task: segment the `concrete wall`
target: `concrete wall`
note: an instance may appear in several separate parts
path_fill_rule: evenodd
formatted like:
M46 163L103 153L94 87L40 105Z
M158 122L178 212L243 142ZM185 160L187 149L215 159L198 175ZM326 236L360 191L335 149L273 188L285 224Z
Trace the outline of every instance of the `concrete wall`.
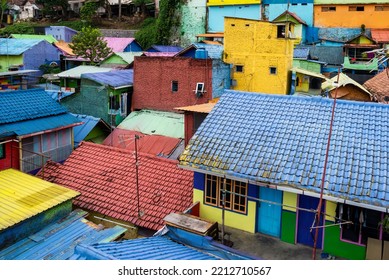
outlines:
M293 40L284 38L277 38L277 25L268 22L231 18L226 18L225 23L224 54L224 62L232 64L232 79L236 80L236 85L231 88L237 90L275 94L288 94L290 83L289 72L292 65L293 49ZM236 66L243 66L243 71L238 72ZM276 73L271 73L270 70L276 68Z
M261 19L261 9L259 4L254 5L254 4L249 5L243 4L238 5L208 6L208 23L207 32L224 32L224 18L227 17L245 18L250 19L254 19L258 20Z
M59 65L60 57L60 51L55 47L46 41L44 40L25 52L24 51L23 57L24 65L24 69L39 70L40 65L48 64L52 62L57 62Z
M11 168L19 169L19 154L18 143L13 141L12 142L8 142L3 144L4 148L4 154L2 158L0 158L0 170ZM0 142L5 141L4 139L1 139Z
M230 89L231 85L231 66L228 64L222 62L224 61L218 60L213 60L212 62L213 66L212 75L212 87L213 91L212 94L212 98L216 98L220 97L223 93L225 88L226 89Z
M9 70L8 71L9 66L14 65L22 65L23 63L23 55L17 55L19 56L11 55L13 56L4 55L0 55L0 72L8 72Z
M314 26L319 27L338 27L357 28L364 24L366 28L388 28L388 24L389 10L385 11L376 11L374 7L381 4L361 4L357 5L358 6L364 7L364 11L349 11L349 6L356 6L356 5L345 5L329 4L327 5L314 5ZM326 9L326 7L335 7L337 11L324 11L321 9Z
M182 6L181 4L181 28L180 45L184 47L189 46L191 43L196 42L196 35L200 34L205 33L206 29L206 0L186 0Z
M77 34L77 32L62 26L52 26L50 27L46 27L45 32L46 35L52 35L55 39L60 40L62 40L66 42L71 42L73 37L73 36Z
M205 103L212 99L212 60L197 59L182 57L136 57L134 65L134 82L133 109L147 109L167 111L175 111L174 108L179 107ZM198 99L194 91L198 82L204 82L205 93ZM172 81L178 81L178 91L172 92Z

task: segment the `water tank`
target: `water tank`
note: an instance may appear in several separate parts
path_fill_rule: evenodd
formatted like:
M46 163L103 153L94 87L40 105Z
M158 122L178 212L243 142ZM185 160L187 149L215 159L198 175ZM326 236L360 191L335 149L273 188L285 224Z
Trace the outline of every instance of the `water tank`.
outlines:
M195 53L195 58L198 59L207 59L208 55L207 50L206 52L205 48L198 48Z

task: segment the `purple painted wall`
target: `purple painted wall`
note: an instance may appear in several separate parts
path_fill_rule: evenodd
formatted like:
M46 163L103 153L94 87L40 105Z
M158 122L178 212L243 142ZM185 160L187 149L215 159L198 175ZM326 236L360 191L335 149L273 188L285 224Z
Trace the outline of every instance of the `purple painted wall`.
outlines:
M39 66L46 64L50 64L51 62L55 62L59 64L60 51L55 47L43 39L42 41L25 52L24 51L23 57L24 69L33 70L39 70Z

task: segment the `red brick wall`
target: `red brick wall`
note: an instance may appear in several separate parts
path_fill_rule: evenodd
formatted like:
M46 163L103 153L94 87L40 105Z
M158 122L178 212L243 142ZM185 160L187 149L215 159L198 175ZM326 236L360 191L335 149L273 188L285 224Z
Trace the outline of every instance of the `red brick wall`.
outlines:
M132 106L132 110L144 109L148 109L166 111L176 111L172 108L207 103L212 97L212 60L195 59L184 57L136 57L134 64L134 88ZM193 91L195 89L198 82L203 82L206 93L198 99ZM178 92L172 92L172 81L178 81Z
M19 156L18 143L16 142L9 142L5 143L5 158L0 159L0 170L11 168L19 169Z

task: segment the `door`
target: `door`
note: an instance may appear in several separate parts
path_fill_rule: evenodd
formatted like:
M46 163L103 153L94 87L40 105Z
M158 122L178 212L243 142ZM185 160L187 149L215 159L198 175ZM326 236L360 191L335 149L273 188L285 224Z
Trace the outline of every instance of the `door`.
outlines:
M264 187L260 187L259 196L261 200L258 202L257 215L257 231L262 233L276 237L280 238L281 222L282 196L282 192L277 190ZM274 202L276 204L264 202L264 201Z
M314 245L315 229L311 229L315 218L315 214L316 213L302 210L299 208L307 209L316 210L318 206L319 202L319 198L312 197L301 195L299 197L298 224L297 231L297 243L304 244L313 247ZM323 229L319 227L319 231L318 238L316 248L322 248L322 243ZM321 221L319 225L323 225L323 213L321 216ZM322 208L322 213L324 212L324 201L323 199Z

